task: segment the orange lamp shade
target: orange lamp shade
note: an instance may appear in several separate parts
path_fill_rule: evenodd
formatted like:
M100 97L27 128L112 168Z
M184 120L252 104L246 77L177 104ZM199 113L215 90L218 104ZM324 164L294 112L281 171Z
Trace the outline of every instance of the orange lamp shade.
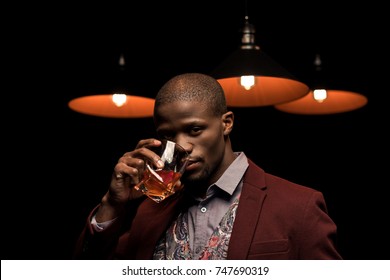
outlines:
M354 110L362 107L366 105L368 101L367 97L363 95L353 92L349 91L337 90L327 90L327 98L320 102L316 101L313 96L313 91L311 91L305 96L301 98L294 101L289 102L280 104L273 106L278 110L289 113L307 115L319 115L340 113Z
M89 115L112 118L134 118L153 117L154 99L145 97L134 96L130 95L126 95L126 99L125 103L119 106L114 103L112 98L112 94L108 94L104 95L93 95L76 98L70 101L68 105L71 109L77 112Z
M273 105L284 102L294 100L305 95L309 92L309 87L305 84L292 79L281 77L259 76L255 76L255 85L249 89L245 89L240 83L240 76L236 77L224 78L218 80L224 90L227 104L228 106L237 107L252 107Z

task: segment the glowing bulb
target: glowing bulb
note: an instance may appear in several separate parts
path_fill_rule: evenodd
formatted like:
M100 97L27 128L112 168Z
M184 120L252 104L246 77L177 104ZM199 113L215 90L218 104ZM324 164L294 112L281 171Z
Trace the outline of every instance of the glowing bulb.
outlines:
M315 100L320 103L322 103L327 97L327 91L324 89L317 89L313 91L313 96L314 100Z
M255 82L255 77L253 76L241 76L240 81L241 86L242 86L247 90L249 90L254 86Z
M127 97L126 94L113 94L112 96L112 100L114 104L118 107L122 107L126 102L127 101Z

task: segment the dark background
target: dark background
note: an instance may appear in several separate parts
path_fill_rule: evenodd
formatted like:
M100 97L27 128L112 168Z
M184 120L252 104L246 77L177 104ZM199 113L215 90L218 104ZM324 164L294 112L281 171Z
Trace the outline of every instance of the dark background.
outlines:
M73 246L91 208L95 206L107 189L113 167L123 153L134 148L139 139L154 135L152 119L110 119L88 116L71 111L66 105L72 98L106 91L116 83L124 83L133 95L153 97L164 82L175 75L186 72L210 73L219 63L239 46L245 13L245 1L132 1L122 5L109 4L83 6L79 4L33 4L10 8L3 41L5 66L3 100L3 143L5 159L4 184L2 188L2 259L70 259ZM388 35L383 14L384 9L373 2L343 6L324 1L303 4L278 2L247 1L249 20L256 28L256 42L262 50L302 81L310 85L314 58L317 53L322 55L324 72L331 88L355 91L368 96L368 105L352 112L321 116L303 116L284 113L270 107L248 108L232 108L236 117L232 138L234 149L245 153L266 171L323 192L331 215L338 226L340 251L345 259L389 259L389 216L387 192L388 186L388 137L387 110L384 100L388 100L388 52L384 42ZM121 52L125 55L127 68L121 80L118 72L118 60Z

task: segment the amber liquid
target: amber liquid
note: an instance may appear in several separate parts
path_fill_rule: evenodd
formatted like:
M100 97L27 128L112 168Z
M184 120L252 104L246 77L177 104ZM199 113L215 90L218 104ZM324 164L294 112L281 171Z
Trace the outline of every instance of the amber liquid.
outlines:
M135 186L135 189L140 190L150 198L157 202L159 202L163 200L167 197L171 195L175 192L174 187L175 183L181 178L181 174L177 172L171 171L162 170L154 171L153 172L157 173L157 176L152 173L149 169L146 169L143 175L143 179L139 184ZM160 178L157 177L160 176Z

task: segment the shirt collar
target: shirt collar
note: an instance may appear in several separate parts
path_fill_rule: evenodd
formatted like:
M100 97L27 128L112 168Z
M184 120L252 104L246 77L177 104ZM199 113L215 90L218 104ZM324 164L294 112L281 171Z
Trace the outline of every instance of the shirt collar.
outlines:
M239 184L246 170L249 165L248 160L244 152L236 152L234 153L238 156L236 158L219 179L215 184L217 187L226 192L232 195L235 190Z

